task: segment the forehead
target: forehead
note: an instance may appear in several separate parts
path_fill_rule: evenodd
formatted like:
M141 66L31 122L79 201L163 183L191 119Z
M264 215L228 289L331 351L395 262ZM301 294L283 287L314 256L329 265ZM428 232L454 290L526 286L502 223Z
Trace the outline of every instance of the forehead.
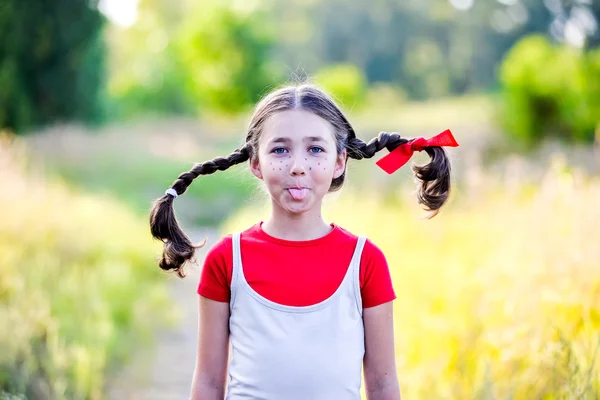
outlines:
M266 120L259 141L266 143L278 137L285 137L294 140L301 140L306 137L321 137L326 141L335 145L333 126L327 121L311 112L305 110L297 109L279 112L271 116Z

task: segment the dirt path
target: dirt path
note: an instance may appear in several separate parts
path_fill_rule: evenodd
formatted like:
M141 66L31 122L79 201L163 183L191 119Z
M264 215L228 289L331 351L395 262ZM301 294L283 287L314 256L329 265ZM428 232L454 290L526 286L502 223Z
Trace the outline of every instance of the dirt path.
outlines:
M157 333L154 348L136 356L133 363L127 367L112 381L106 399L125 400L172 400L189 399L190 386L194 368L197 345L197 296L196 292L199 276L199 268L188 268L188 275L184 280L174 277L169 280L171 297L173 309L179 310L179 323L174 327ZM207 245L199 251L198 264L201 265L203 256L209 247L218 240L218 232L213 228L206 228L188 232L195 243L207 236Z

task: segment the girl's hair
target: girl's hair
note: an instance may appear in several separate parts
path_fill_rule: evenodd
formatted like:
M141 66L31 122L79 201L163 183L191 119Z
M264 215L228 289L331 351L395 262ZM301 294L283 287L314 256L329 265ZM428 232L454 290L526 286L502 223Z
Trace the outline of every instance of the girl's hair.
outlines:
M413 139L402 138L399 134L382 132L367 143L357 137L354 130L334 100L322 90L311 84L303 84L296 86L287 86L270 93L257 104L250 122L244 146L235 150L228 157L218 157L212 160L196 164L190 171L180 174L171 187L181 196L194 179L201 175L211 174L218 170L223 171L234 165L245 162L258 154L258 140L264 125L268 118L279 112L294 109L301 109L309 111L331 123L334 128L337 151L339 155L345 148L349 157L355 159L371 158L379 151L385 148L390 151ZM164 242L163 254L159 263L160 269L176 271L180 277L185 277L182 268L186 261L192 259L196 248L202 247L204 243L195 246L179 226L173 211L174 196L166 194L154 202L150 215L151 232L154 237ZM430 163L423 166L412 165L415 176L421 184L417 195L419 203L425 205L426 210L431 212L429 218L435 216L448 199L450 188L450 162L443 148L439 147L424 147L431 159ZM341 176L332 180L329 191L336 191L343 185L345 178L345 170Z

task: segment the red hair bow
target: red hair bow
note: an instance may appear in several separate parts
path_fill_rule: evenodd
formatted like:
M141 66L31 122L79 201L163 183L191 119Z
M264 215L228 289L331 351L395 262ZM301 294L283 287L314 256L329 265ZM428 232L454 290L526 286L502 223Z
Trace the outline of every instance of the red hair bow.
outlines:
M399 146L391 152L380 159L375 163L381 168L389 174L391 174L403 166L411 158L415 151L421 151L426 147L436 146L451 147L457 147L459 146L449 129L448 129L443 132L429 139L426 139L421 137Z

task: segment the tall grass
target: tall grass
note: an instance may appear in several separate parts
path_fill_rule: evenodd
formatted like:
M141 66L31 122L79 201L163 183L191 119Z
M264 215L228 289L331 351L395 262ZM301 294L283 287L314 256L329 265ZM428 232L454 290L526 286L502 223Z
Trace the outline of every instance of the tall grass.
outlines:
M113 195L123 202L139 216L147 217L152 200L162 196L180 174L190 170L195 163L229 155L243 139L243 132L233 138L224 133L220 136L213 133L212 128L191 122L181 122L174 119L160 122L125 125L112 125L97 132L78 126L60 126L47 128L25 138L34 155L43 161L46 174L65 181L71 186L93 193ZM227 216L232 208L239 207L254 190L254 180L234 169L198 178L178 201L176 211L183 222L192 225L214 225ZM213 130L222 132L223 128Z
M358 234L366 234L383 249L389 261L396 293L395 318L396 356L403 395L409 399L599 399L600 393L600 181L573 170L557 159L537 183L526 182L509 173L503 180L481 171L472 171L467 182L462 182L446 209L432 220L424 220L409 189L400 186L393 197L348 190L337 198L329 200L325 213L328 218ZM241 211L224 224L223 230L228 232L246 227L267 214L267 208L250 207Z
M47 181L31 167L25 148L5 135L0 135L0 179L3 188L0 195L0 393L26 396L32 399L70 398L75 399L102 399L107 371L125 361L133 345L148 341L151 325L165 323L166 295L158 269L153 267L158 249L149 236L146 220L133 215L130 210L110 199L80 193L64 185Z

